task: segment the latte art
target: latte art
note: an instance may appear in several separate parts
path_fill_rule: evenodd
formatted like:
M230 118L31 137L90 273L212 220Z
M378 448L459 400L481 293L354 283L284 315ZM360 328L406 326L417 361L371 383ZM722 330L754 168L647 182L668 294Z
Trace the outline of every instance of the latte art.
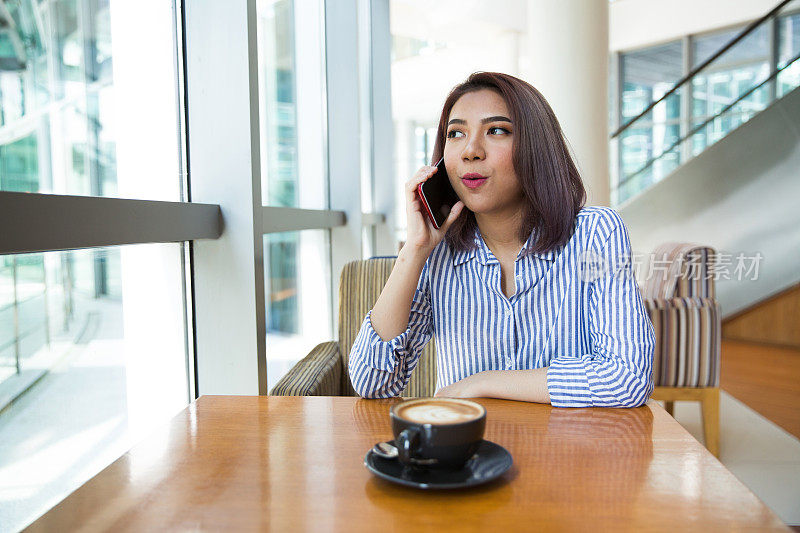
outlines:
M477 404L448 400L411 401L397 410L397 416L414 423L423 424L454 424L466 422L480 418L483 414L483 408Z

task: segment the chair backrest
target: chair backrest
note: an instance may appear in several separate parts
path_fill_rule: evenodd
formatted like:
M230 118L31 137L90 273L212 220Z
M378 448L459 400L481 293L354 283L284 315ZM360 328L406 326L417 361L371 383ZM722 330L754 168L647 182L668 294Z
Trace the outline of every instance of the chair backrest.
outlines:
M656 247L650 259L651 262L643 293L646 298L698 297L715 298L715 268L717 257L716 251L712 247L691 243L669 242Z
M338 340L343 360L342 385L342 395L356 395L351 383L347 369L349 354L364 318L380 296L395 263L397 257L380 257L366 260L358 260L346 264L341 272L339 288L339 329ZM407 396L431 396L435 392L436 376L435 360L436 362L435 343L433 338L426 346L410 381L402 395Z

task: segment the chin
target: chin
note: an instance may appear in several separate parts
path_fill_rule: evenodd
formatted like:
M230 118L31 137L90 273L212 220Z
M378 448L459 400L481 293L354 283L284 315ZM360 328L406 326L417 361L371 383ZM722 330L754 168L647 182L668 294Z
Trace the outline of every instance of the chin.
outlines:
M487 205L483 203L475 203L469 204L465 203L465 207L475 214L483 214L492 212L497 206L491 205Z

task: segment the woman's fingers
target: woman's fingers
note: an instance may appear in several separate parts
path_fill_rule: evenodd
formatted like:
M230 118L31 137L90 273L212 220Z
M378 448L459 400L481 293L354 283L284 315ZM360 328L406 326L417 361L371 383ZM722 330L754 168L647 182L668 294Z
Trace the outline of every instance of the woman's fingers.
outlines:
M406 186L407 190L414 191L420 183L424 182L432 175L437 171L437 167L425 166L418 170L418 172L406 183L407 187Z
M455 203L451 209L449 214L447 218L441 228L441 232L446 232L449 228L461 214L464 208L464 203L460 200Z
M415 200L417 197L416 191L419 185L428 179L434 174L437 169L434 167L427 166L421 168L411 179L406 182L406 198L409 203Z

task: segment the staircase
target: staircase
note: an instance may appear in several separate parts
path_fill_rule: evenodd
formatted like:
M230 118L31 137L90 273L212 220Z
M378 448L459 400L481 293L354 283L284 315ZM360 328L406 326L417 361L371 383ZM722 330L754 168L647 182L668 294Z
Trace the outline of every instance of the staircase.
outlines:
M797 81L787 88L786 73L797 72L800 58L794 57L776 65L765 79L731 97L731 102L705 123L695 127L675 143L654 156L642 169L650 168L661 159L679 153L690 153L688 160L616 207L628 227L634 253L649 254L658 244L669 241L697 242L713 246L721 255L717 283L717 296L725 318L800 283L800 92ZM768 90L771 96L769 105L710 146L692 154L697 139L714 120L723 120L736 109L737 105L759 90ZM699 66L676 85L671 92L691 88L693 79L712 67L714 59L723 55L761 24L769 24L786 2L782 2L762 19L751 25L706 63ZM644 117L658 101L615 133L615 137ZM637 176L626 176L618 181L629 182ZM646 267L639 274L646 275Z

